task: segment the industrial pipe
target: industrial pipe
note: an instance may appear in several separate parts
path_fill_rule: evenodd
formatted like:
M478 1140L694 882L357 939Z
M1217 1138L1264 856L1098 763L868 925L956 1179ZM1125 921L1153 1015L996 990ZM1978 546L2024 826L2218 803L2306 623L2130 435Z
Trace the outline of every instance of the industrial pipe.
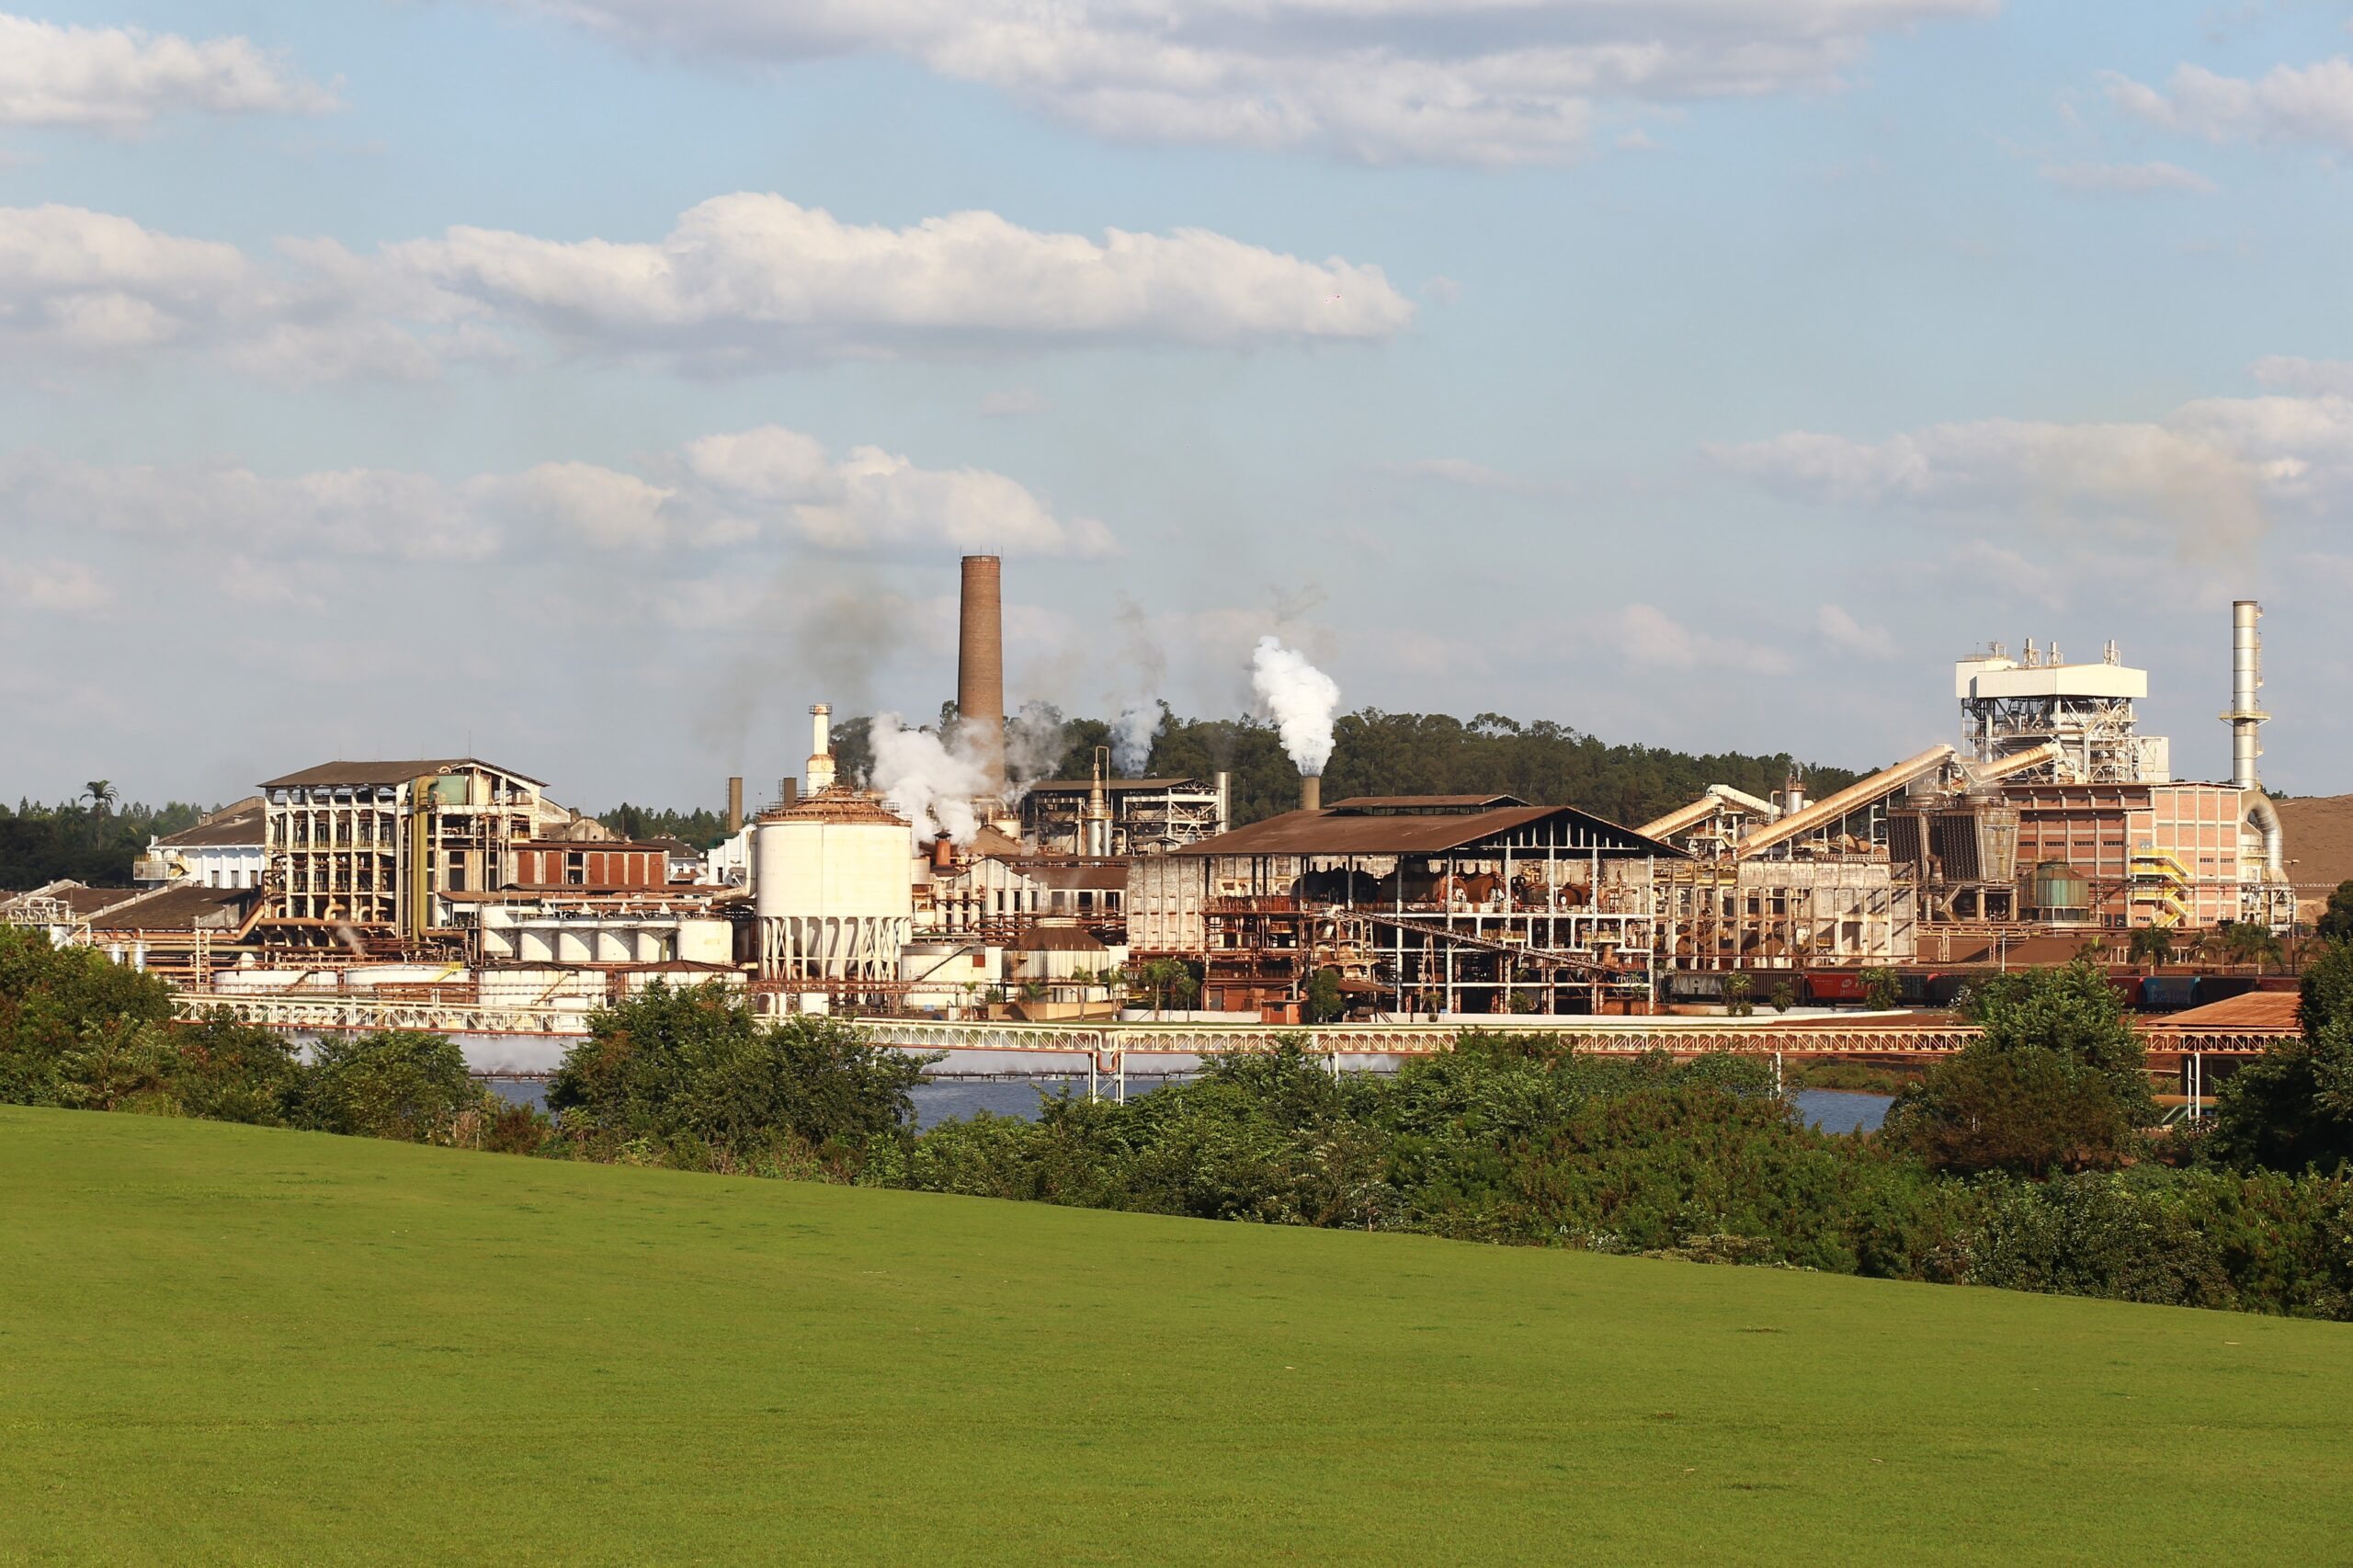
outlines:
M2259 606L2256 600L2237 600L2233 605L2233 680L2231 710L2222 717L2232 726L2234 785L2242 790L2259 789L2257 765L2260 750L2257 737L2259 724L2269 716L2257 707L2261 679L2260 667Z
M2281 820L2273 802L2257 787L2245 795L2245 818L2258 829L2262 835L2266 866L2269 877L2275 881L2285 881L2284 833Z

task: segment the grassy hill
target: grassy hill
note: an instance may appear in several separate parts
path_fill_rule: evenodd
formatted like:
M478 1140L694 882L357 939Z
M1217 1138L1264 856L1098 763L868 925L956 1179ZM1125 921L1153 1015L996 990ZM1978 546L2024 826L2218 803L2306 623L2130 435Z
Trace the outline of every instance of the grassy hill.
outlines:
M2338 1560L2353 1501L2353 1333L2345 1326L1823 1277L540 1162L212 1124L0 1108L0 1561L981 1562L2165 1562Z

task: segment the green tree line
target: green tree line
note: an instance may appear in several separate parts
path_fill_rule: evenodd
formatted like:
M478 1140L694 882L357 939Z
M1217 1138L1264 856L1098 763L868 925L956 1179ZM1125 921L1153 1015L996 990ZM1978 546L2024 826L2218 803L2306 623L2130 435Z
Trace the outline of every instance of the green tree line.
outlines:
M22 800L13 811L0 805L0 890L23 891L64 879L101 887L131 886L133 863L144 851L152 836L171 835L196 824L205 812L195 805L175 801L161 806L119 802L114 787L108 780L93 780L82 799L51 806Z
M1368 709L1340 716L1322 791L1327 803L1353 795L1505 793L1536 803L1572 805L1632 826L1697 798L1710 785L1722 782L1761 796L1783 787L1796 760L1788 754L1692 754L1667 748L1611 744L1551 721L1526 722L1485 712L1466 722L1446 714L1392 713ZM1296 809L1299 778L1272 725L1254 719L1182 719L1163 704L1146 770L1149 775L1208 778L1221 769L1232 773L1233 823L1238 825ZM1037 708L1007 722L1043 728L1057 740L1047 748L1060 758L1047 772L1065 779L1089 777L1096 746L1110 744L1110 725L1100 719L1065 716L1052 708ZM861 778L870 771L870 720L855 717L834 726L835 752L844 778ZM1810 790L1822 795L1860 777L1846 767L1802 764ZM953 724L953 708L943 708L940 723Z

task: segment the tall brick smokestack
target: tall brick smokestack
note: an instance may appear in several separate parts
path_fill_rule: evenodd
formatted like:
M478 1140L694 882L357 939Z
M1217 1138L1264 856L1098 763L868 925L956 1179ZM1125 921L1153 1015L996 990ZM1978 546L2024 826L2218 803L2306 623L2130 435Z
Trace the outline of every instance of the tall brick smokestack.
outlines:
M957 704L963 735L987 771L990 793L1001 797L1006 789L1003 744L1005 715L1000 557L993 555L970 555L962 558Z
M741 776L731 776L727 781L725 824L726 831L731 836L739 832L743 825L744 780Z

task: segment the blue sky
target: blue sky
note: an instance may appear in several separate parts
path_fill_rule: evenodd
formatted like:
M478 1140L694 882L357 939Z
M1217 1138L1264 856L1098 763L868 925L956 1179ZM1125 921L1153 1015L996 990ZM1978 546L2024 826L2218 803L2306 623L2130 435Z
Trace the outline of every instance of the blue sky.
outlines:
M2353 153L2353 11L2328 5L2071 6L1954 0L1194 0L1028 8L984 0L602 0L61 5L0 4L0 718L1 789L54 797L104 775L140 797L216 797L323 756L477 750L548 778L563 800L710 801L725 774L796 768L808 701L927 713L949 692L955 555L984 544L1006 553L1013 694L1093 713L1149 695L1201 713L1242 707L1251 642L1279 631L1336 676L1347 705L1552 718L1617 739L1870 762L1950 736L1949 661L1986 638L2123 642L2185 774L2222 772L2227 601L2266 601L2269 782L2302 794L2353 787L2352 667L2336 608L2353 592L2353 337L2345 160Z

